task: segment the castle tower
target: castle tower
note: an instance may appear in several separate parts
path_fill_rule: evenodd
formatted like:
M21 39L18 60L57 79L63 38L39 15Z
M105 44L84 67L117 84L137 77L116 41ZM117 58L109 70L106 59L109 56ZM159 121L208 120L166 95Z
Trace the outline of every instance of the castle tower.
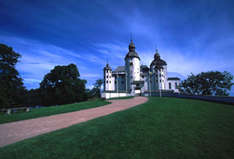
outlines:
M157 90L162 89L160 90L165 90L167 85L167 63L163 60L161 58L158 52L158 49L156 49L156 52L154 56L154 60L152 62L150 66L150 71L153 73L151 77L150 78L152 83L151 84L151 91Z
M108 65L110 64L106 64L106 66L104 68L104 91L113 91L114 89L114 77L112 75L112 70L110 66Z
M125 66L126 78L125 78L127 83L126 86L126 91L129 93L136 93L135 91L137 87L136 85L134 87L134 82L135 84L139 81L140 81L140 58L135 50L135 46L132 40L131 41L129 45L129 51L125 57Z

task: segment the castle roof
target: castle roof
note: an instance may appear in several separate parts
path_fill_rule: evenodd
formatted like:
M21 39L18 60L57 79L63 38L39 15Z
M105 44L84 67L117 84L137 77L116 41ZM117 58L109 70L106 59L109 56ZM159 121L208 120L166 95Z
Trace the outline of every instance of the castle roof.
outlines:
M149 70L148 66L144 65L141 65L140 68L142 72L148 72Z
M170 77L166 80L180 80L180 78L176 77Z
M119 66L112 72L125 72L125 66Z
M155 66L164 66L168 64L163 60L161 58L158 52L158 49L156 49L156 52L154 56L154 60L151 62L150 67Z
M135 50L135 45L131 39L131 41L129 45L129 51L125 57L125 59L128 58L136 57L136 58L140 59L140 58L138 54Z

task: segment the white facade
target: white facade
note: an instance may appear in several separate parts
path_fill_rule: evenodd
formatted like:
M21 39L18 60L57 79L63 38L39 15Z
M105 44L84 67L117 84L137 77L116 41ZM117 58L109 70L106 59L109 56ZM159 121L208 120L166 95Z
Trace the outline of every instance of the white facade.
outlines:
M161 89L165 90L166 89L167 81L167 66L163 66L163 69L161 70L161 74L160 78L161 82Z
M107 91L114 91L115 89L115 77L112 76L112 71L109 67L108 65L107 65L104 70L104 82L105 80L104 85L104 89Z
M107 92L103 92L101 95L101 97L106 99L115 98L123 97L132 96L130 94L124 93L117 93Z
M132 57L132 63L133 63L132 67L132 71L133 81L140 81L140 60L138 58L134 57L133 59Z
M145 83L144 81L144 84L142 88L141 87L141 92L147 92L148 90L149 85L148 87L149 84L148 79L148 75L144 74L142 74L141 80L146 81Z
M134 82L140 81L140 59L136 57L129 57L125 59L125 66L127 74L127 78L126 79L128 80L127 85L129 85L128 90L130 92L133 94L136 93L140 93L140 91L136 90L135 89L135 85L131 84Z
M167 89L169 90L173 90L175 93L179 93L179 91L178 87L180 83L180 79L178 78L169 78L168 81Z

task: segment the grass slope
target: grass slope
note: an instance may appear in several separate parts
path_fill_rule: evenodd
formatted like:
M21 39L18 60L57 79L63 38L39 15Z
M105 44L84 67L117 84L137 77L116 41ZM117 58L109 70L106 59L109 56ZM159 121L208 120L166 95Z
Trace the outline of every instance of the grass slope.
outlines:
M96 99L98 100L94 100L77 103L64 105L55 106L45 107L38 109L32 109L32 111L28 112L26 112L14 113L10 115L4 114L0 114L0 124L9 122L22 120L35 118L39 117L52 115L64 113L86 109L95 107L102 106L109 103L107 101Z
M172 159L190 158L223 159L234 158L234 107L232 106L195 100L170 98L150 98L149 102L136 107L83 123L75 125L71 127L40 136L10 145L0 149L0 156L5 159L22 158L27 159L32 158L55 159L59 158L70 159L95 158L99 159L110 158L120 159L127 158L138 159L147 158L167 158Z

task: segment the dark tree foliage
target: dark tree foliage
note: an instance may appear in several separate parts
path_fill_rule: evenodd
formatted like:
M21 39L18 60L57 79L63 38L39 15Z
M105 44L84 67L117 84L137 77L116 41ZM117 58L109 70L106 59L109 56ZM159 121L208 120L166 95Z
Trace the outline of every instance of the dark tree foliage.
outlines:
M42 100L41 93L41 92L39 88L35 89L32 89L28 91L27 92L27 101L26 99L27 105L31 106L42 105L42 101L41 98Z
M71 64L67 66L57 66L49 73L45 75L43 80L40 84L40 90L42 101L42 105L56 105L72 103L86 100L86 96L85 87L86 81L79 78L80 76L79 72L75 64Z
M103 79L99 79L95 81L97 82L94 83L94 87L90 90L87 90L88 97L91 98L96 98L94 97L100 98L101 96L100 92L101 94L101 87L103 83Z
M208 72L203 72L197 75L195 75L191 74L188 78L181 83L180 88L179 88L181 93L192 95L210 95L223 96L227 96L229 95L228 90L229 92L233 84L232 82L233 78L233 77L230 73L225 71L223 72L214 71L210 71Z
M11 107L22 106L24 103L26 90L24 86L23 87L22 77L21 79L18 72L15 68L16 63L18 62L18 58L20 57L20 54L16 53L12 48L7 46L8 45L0 44L0 106L1 108L6 107Z

